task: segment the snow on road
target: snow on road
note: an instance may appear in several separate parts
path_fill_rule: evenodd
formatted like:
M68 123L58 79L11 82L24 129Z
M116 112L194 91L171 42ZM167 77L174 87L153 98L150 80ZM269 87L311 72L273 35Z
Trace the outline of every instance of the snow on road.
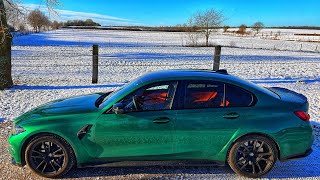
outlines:
M11 89L0 91L0 121L10 120L35 107L52 100L76 95L110 91L147 72L164 69L184 69L188 68L199 69L212 69L213 48L194 48L180 47L184 43L183 34L177 33L110 31L74 30L60 30L50 32L18 37L14 40L13 55L13 78L16 86ZM232 41L245 47L256 46L263 49L222 48L221 68L226 68L230 73L252 81L262 86L278 86L290 89L306 95L310 102L310 115L314 125L320 126L320 53L312 52L299 52L300 44L293 42L233 37L219 35L213 39L216 43L227 44ZM273 171L266 178L320 178L320 144L318 135L314 147L314 154L304 159L283 163L278 163ZM213 179L211 178L227 179L240 178L227 168L201 168L189 171L184 169L168 169L169 173L176 177ZM99 62L99 85L91 85L92 58L90 46L94 43L101 44ZM317 43L304 43L305 50L313 50ZM267 50L276 44L281 49L290 49L290 51ZM91 170L82 170L83 173Z

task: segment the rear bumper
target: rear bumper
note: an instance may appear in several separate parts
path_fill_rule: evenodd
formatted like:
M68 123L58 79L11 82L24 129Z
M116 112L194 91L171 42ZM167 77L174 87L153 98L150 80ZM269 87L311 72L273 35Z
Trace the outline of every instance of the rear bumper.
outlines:
M313 151L311 147L310 149L309 149L303 153L297 154L292 155L287 157L286 158L281 160L281 161L285 161L297 159L303 158L309 156Z

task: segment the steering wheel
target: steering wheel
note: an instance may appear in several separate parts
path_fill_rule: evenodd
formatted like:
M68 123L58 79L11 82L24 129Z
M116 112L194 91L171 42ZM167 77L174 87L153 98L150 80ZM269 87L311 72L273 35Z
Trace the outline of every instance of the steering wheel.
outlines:
M143 110L142 109L142 107L143 105L141 101L141 100L142 99L137 96L133 96L133 100L132 101L134 106L137 111Z

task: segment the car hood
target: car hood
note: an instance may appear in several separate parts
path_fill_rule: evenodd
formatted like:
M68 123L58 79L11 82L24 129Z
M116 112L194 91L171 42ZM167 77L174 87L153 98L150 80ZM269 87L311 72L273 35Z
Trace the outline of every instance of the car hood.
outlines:
M15 123L18 123L23 120L43 118L44 117L53 116L64 115L77 114L88 113L99 110L95 105L95 101L101 96L100 92L95 94L85 95L72 97L53 101L40 106L27 112L19 117L15 119Z

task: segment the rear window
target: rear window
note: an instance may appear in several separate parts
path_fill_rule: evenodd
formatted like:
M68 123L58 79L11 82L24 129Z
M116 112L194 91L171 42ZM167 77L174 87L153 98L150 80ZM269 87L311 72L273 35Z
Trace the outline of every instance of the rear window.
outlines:
M229 107L248 107L253 105L254 101L254 96L249 92L239 87L232 85L226 84L226 92L225 90L226 96L226 106Z
M193 81L187 81L185 88L184 108L187 109L215 108L232 107L248 107L252 106L256 103L256 99L254 95L250 92L240 87L222 82L214 81L201 80L197 81L191 80Z
M185 97L184 108L189 109L210 108L222 107L223 105L224 84L219 82L209 81L189 81L186 87Z

